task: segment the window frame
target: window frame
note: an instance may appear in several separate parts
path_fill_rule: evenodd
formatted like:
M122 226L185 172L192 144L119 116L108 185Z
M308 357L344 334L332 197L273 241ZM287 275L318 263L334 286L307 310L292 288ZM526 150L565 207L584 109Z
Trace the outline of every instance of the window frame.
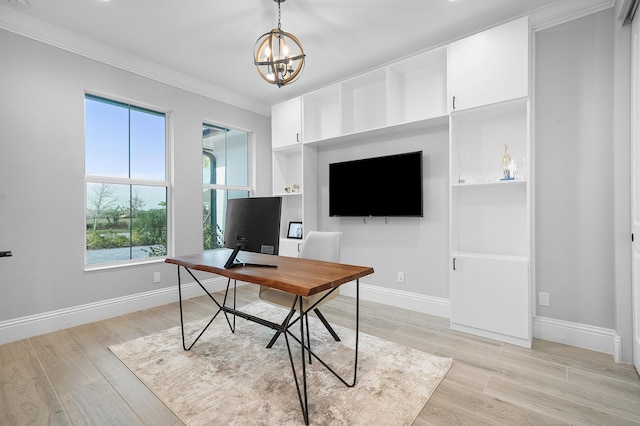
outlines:
M83 244L83 263L85 271L90 271L110 269L162 262L168 257L172 256L174 251L173 214L174 210L172 180L172 149L173 145L172 116L171 111L164 108L151 105L141 102L107 94L89 91L85 91L83 95L83 104L84 122L86 126L86 99L90 97L140 110L147 110L151 113L163 114L165 119L165 137L164 148L165 152L164 181L125 177L118 177L84 174L83 182L84 221ZM121 260L105 263L87 264L87 257L86 231L87 223L87 183L126 185L130 187L137 186L164 187L166 191L166 255L143 258ZM84 129L83 160L86 160L86 127Z
M255 155L255 133L250 130L219 123L214 120L203 119L201 122L201 127L208 126L230 131L244 132L247 136L247 186L243 186L222 184L214 184L204 183L201 174L200 179L202 182L202 193L207 190L240 191L247 191L250 197L254 196L255 181L254 183L255 167L254 161ZM204 251L204 223L201 222L201 231L200 229L201 242L200 246ZM201 153L203 153L203 140L201 131L200 145ZM201 202L201 210L202 208L202 200ZM203 154L200 155L202 159Z

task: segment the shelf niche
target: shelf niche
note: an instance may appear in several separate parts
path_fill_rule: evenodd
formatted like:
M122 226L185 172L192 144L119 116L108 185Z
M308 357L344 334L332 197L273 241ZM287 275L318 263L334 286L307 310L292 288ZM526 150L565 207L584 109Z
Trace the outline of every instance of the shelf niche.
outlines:
M452 184L475 184L500 183L502 179L504 146L508 145L510 158L516 163L516 181L526 180L527 172L528 110L529 106L528 100L517 100L451 114L451 139L452 143L451 180Z
M305 143L321 144L326 140L334 141L339 138L352 136L371 131L382 131L386 128L410 124L447 115L447 52L445 47L426 52L350 79L343 82L317 90L303 96L303 131Z
M400 124L417 121L446 114L447 108L447 60L446 49L442 48L431 52L424 53L388 66L388 125Z
M299 185L299 193L303 192L302 145L294 145L294 146L273 151L273 194L276 196L284 195L285 196L293 194L286 192L285 187L291 188L294 183Z

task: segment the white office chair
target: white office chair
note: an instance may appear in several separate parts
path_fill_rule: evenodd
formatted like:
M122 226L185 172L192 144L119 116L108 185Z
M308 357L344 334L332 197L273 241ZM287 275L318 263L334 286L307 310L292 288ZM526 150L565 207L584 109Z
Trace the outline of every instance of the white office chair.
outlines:
M305 258L333 262L340 262L340 241L342 232L329 232L309 231L301 248L299 254L299 258ZM267 287L261 286L259 292L259 299L289 308L292 306L295 296L289 293ZM318 317L336 341L341 340L317 307L338 296L340 289L336 289L319 303L313 310ZM303 297L303 308L305 311L311 306L324 297L330 290L329 290L307 297ZM267 346L268 349L273 345L280 335L277 331ZM308 319L305 314L305 319L307 322L307 335L308 333Z

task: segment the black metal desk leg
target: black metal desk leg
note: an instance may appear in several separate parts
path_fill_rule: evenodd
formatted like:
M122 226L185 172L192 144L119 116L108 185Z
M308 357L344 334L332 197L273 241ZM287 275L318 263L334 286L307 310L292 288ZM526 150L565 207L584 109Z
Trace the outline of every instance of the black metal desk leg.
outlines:
M306 352L305 341L305 323L304 318L301 317L300 322L300 331L302 363L303 386L304 400L303 413L305 424L308 425L309 423L309 412L307 392L307 386L306 363L306 357L305 350ZM299 296L299 312L302 314L304 312L303 307L303 298Z
M293 376L294 381L300 404L305 422L305 424L309 424L308 418L309 420L307 393L306 372L306 365L304 338L304 321L300 317L301 329L301 336L302 340L299 340L288 328L294 324L289 322L293 314L296 310L296 305L300 302L300 308L302 308L303 301L301 296L296 295L289 314L280 328L281 332L284 336ZM297 372L292 352L289 337L292 337L301 344L303 377L302 390L301 390Z
M203 288L207 294L218 306L218 310L207 324L202 330L192 343L187 347L185 339L182 296L181 288L181 284L180 265L178 265L178 287L179 295L180 317L182 340L182 346L185 351L189 351L204 333L222 310L222 308L209 292L208 292L189 270L190 269L185 268L190 275L194 278L201 288ZM224 314L226 315L226 311Z
M182 341L184 351L185 350L189 350L186 348L184 330L183 309L182 303L181 282L180 267L179 265L177 269L178 279L178 286L179 298L180 316L180 320L182 336Z
M228 324L232 333L235 333L236 321L236 316L233 312L233 324L230 323L226 311L224 313ZM222 305L224 307L226 307L227 300L231 278L228 278L228 280ZM236 289L237 283L235 279L233 288L234 292L233 297L233 309L235 312L236 306Z
M358 356L359 348L359 292L360 294L359 280L356 280L355 334L353 378L352 382L348 382L317 355L311 350L308 331L308 325L304 317L309 311L315 308L315 305L310 307L307 312L303 311L303 300L300 296L296 296L288 316L280 327L282 329L281 333L284 334L295 383L305 423L309 425L309 409L307 393L307 376L306 372L307 354L308 353L309 358L314 358L321 364L347 387L354 387L357 381ZM293 359L290 344L289 337L295 340L301 346L302 364L302 390L301 388L295 365ZM291 328L296 320L300 320L300 338L293 333ZM289 322L296 309L296 304L299 304L299 309L302 313L295 321ZM307 341L305 344L305 336L307 336Z
M346 385L349 387L355 386L357 378L358 351L359 333L359 278L356 282L356 325L355 348L354 371L353 381L351 385Z

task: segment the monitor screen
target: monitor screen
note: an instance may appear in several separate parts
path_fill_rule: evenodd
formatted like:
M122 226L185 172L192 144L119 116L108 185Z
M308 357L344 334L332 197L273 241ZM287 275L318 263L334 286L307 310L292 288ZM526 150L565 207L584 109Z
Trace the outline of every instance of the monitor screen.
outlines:
M329 216L358 216L364 217L381 216L385 217L402 216L423 217L423 190L422 151L414 152L329 164Z
M240 250L277 255L279 248L281 207L282 201L281 197L257 197L253 198L246 198L228 199L227 205L224 248L234 248L240 243Z

